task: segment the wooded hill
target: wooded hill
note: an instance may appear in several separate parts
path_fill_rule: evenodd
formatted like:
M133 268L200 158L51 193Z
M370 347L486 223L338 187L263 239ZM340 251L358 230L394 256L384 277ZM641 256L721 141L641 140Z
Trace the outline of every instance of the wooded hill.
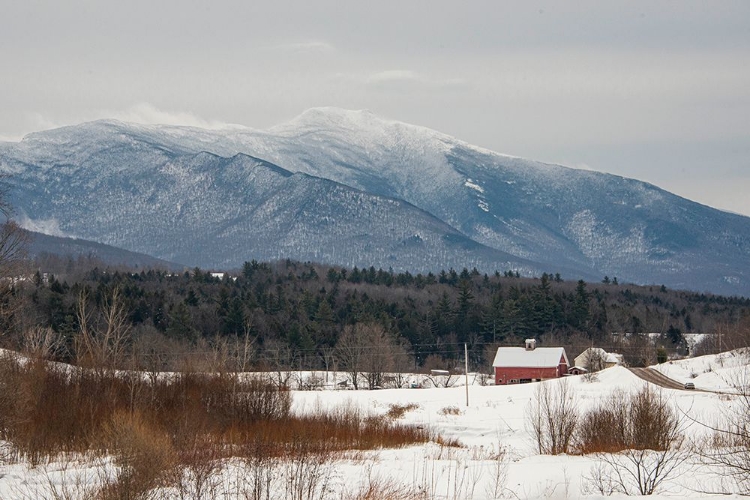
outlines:
M566 345L570 359L591 344L625 354L628 363L639 365L657 361L658 349L686 354L685 332L725 332L723 348L736 347L729 342L743 343L729 332L743 329L750 310L750 299L671 290L661 286L638 286L618 283L616 277L592 284L548 274L533 279L521 278L511 271L482 274L475 270L449 270L434 274L395 273L379 269L349 269L288 261L270 263L246 262L242 269L219 278L198 268L177 274L154 269L138 271L97 267L86 261L47 261L34 264L41 267L32 280L17 286L12 300L16 305L8 320L5 344L21 348L30 342L28 332L44 330L59 340L50 351L54 358L81 363L83 343L80 332L86 331L93 342L116 333L120 353L128 352L155 369L178 369L180 364L221 357L228 369L347 369L356 357L381 360L383 370L451 369L462 363L465 342L469 348L471 370L489 371L496 345L522 345L524 338L537 338L540 345ZM660 332L656 343L650 341L644 332ZM112 313L120 313L119 323L113 324ZM124 364L125 354L112 363Z

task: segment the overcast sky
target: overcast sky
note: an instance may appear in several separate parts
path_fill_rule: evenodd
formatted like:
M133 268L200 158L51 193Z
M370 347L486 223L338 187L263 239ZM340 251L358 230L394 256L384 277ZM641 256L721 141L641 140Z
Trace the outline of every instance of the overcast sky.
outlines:
M750 214L750 2L622 1L558 2L457 1L453 0L356 2L352 1L220 1L16 1L0 0L3 21L0 31L0 139L16 139L31 131L106 117L151 123L179 123L210 126L229 122L262 129L286 121L313 106L368 109L385 117L430 127L502 153L638 178L713 207Z

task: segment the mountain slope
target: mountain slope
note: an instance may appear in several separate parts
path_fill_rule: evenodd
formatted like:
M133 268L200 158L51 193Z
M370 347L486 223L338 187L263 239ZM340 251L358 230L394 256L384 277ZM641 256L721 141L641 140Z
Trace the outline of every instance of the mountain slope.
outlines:
M476 241L543 264L547 268L558 265L598 271L600 276L607 274L642 283L667 283L673 286L718 290L731 293L738 281L748 287L750 247L750 219L696 204L643 182L617 176L550 165L497 154L420 127L382 120L370 113L324 109L309 111L291 123L271 130L297 149L290 154L283 148L267 156L293 170L307 171L383 195L400 197L436 215Z
M398 262L393 268L416 265L415 269L447 267L464 258L467 265L490 262L484 270L502 269L513 260L522 268L558 271L570 276L616 276L623 280L750 296L750 219L696 204L641 181L520 159L481 149L432 130L382 119L368 112L327 108L311 110L286 124L264 131L245 129L218 131L181 127L131 125L107 120L33 134L16 144L0 145L0 158L3 170L30 181L13 200L35 222L52 222L75 205L76 193L118 187L119 203L126 205L129 196L145 191L137 183L150 186L149 196L136 196L137 210L126 217L138 221L137 214L150 213L164 221L158 231L166 231L155 250L138 247L144 236L123 221L104 234L86 233L89 237L175 260L180 251L167 250L166 246L184 247L186 238L194 238L193 217L207 217L228 229L212 233L214 238L236 235L233 228L255 231L266 226L263 243L243 247L266 256L287 256L353 264L342 255L344 229L319 243L332 247L317 254L305 244L292 244L293 234L273 231L304 231L304 223L281 222L305 200L302 186L312 178L333 180L339 188L328 193L340 198L344 185L379 199L402 200L421 216L403 214L394 227L413 221L407 232L415 232L421 217L428 214L444 223L443 234L449 230L482 249L482 257L472 257L474 250L446 262L430 262L439 252ZM252 191L257 181L226 178L219 183L227 191L218 199L206 189L218 164L202 151L230 158L242 152L283 167L286 177L274 179L276 200L287 205L274 212L275 224L267 218L256 228L230 221L253 212L239 209L269 190ZM358 238L371 244L356 246L360 262L374 257L383 262L382 255L367 250L374 246L383 251L378 239L399 241L382 232L362 232ZM68 217L59 227L72 235L84 232L89 219ZM350 211L353 220L346 235L368 226L367 213ZM195 212L202 196L212 200L211 211ZM39 200L55 191L52 202L43 211ZM170 224L191 226L193 231L165 230ZM203 248L192 248L189 260L206 254ZM180 177L182 191L164 189ZM105 215L109 203L92 204ZM62 182L72 183L62 192L53 187ZM152 168L133 173L134 164ZM283 197L286 191L297 193L295 199ZM327 210L347 210L340 203ZM118 174L121 180L100 180ZM501 257L488 257L491 248ZM230 262L229 256L212 262ZM306 257L296 254L304 247ZM178 203L174 197L189 197Z
M29 256L43 259L47 254L65 258L77 259L82 257L96 259L106 265L119 266L126 266L132 268L151 268L171 270L182 270L185 266L162 260L143 254L129 251L95 242L85 240L52 236L40 233L29 232L30 241L28 250Z
M85 157L54 163L13 164L13 200L25 225L53 228L60 233L93 240L191 266L214 268L238 267L246 260L287 258L399 269L432 270L445 266L520 268L530 273L539 269L532 263L478 244L429 214L405 202L366 193L331 181L300 173L294 174L263 160L240 154L227 158L204 152L191 154L133 144L115 146L103 140L104 145Z

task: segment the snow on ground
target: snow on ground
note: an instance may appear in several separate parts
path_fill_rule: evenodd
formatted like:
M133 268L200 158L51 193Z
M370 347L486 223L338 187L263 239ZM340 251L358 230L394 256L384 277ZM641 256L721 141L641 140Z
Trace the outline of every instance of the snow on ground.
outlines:
M334 407L340 404L355 404L374 413L384 413L391 405L418 404L418 409L406 413L402 422L428 425L445 437L457 439L466 447L462 449L436 450L434 445L380 453L381 459L375 470L391 478L395 473L405 484L414 485L413 478L421 479L428 468L427 476L432 478L432 471L437 470L439 479L434 489L444 498L469 498L465 495L451 496L456 483L457 467L462 468L458 475L458 482L470 483L474 477L480 476L473 495L474 499L493 498L485 494L491 482L491 460L472 461L472 457L483 457L500 446L508 448L510 459L505 495L514 498L578 498L587 494L584 477L589 475L596 460L592 457L566 456L538 456L525 421L526 410L533 398L536 384L505 386L471 386L467 408L465 387L368 391L308 392L295 393L295 411L319 407ZM581 410L585 410L616 389L635 392L646 384L625 368L617 366L598 373L597 381L587 382L581 377L570 377L568 381L574 390ZM674 400L680 408L697 416L710 414L716 406L717 394L663 389L665 396ZM664 489L671 495L701 497L687 488L707 483L706 477L696 476L679 478ZM703 430L697 423L689 426L696 434ZM543 382L554 385L557 381Z
M747 368L750 363L750 349L746 348L713 355L709 355L664 363L652 367L665 375L679 382L693 382L698 389L710 390L724 392L732 392L735 385L746 383Z
M385 414L392 405L417 405L401 418L401 422L427 426L447 439L457 439L462 444L461 448L442 446L435 443L392 450L366 452L338 462L329 470L331 498L341 498L341 491L353 492L372 479L384 479L435 499L495 499L498 491L506 498L526 499L539 498L605 498L587 482L597 461L591 456L542 456L537 453L526 423L525 415L538 383L508 386L470 386L468 407L465 387L413 389L293 391L293 411L302 412L353 405L373 414ZM667 363L654 368L679 381L693 380L697 387L708 390L729 390L728 380L747 369L749 352L734 352ZM622 367L617 366L598 373L596 381L587 382L583 377L570 377L565 381L571 385L580 410L584 411L617 389L632 391L640 389L646 383ZM49 489L49 481L59 481L61 466L31 468L25 464L3 464L0 452L0 499L22 498L19 493ZM703 466L687 464L651 498L716 498L701 492L717 487L722 477ZM663 389L663 394L694 419L712 419L730 396L703 391L680 391ZM68 472L87 482L95 482L97 476L84 465L68 465ZM694 436L706 431L700 424L689 423L686 428L687 435ZM500 462L492 459L500 448L507 450L506 461ZM498 481L501 475L504 466L507 474L505 481ZM34 494L27 493L25 498L34 498ZM559 381L542 382L555 385ZM230 495L219 498L236 498Z

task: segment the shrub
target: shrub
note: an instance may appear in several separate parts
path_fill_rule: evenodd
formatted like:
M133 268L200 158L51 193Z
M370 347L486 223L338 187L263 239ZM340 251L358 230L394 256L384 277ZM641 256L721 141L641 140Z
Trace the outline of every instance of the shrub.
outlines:
M616 452L627 448L627 432L626 428L627 414L627 405L626 394L620 390L616 390L598 406L586 412L579 421L576 437L576 447L579 452L585 454L600 452Z
M580 421L576 435L576 445L578 452L586 454L603 452L612 453L628 449L665 451L682 441L681 422L676 412L663 397L661 393L646 386L635 394L628 394L620 390L614 392L596 407L586 412Z
M138 413L131 414L119 412L114 414L110 422L105 426L102 437L114 459L115 464L119 466L119 473L115 482L107 486L102 493L103 499L134 498L160 485L165 485L176 462L176 458L169 435L155 428Z
M653 494L665 480L681 472L680 468L691 456L683 446L682 422L678 414L663 396L647 385L635 394L614 393L597 407L589 411L582 420L577 434L578 448L582 453L595 453L600 461L591 471L587 481L592 488L602 494L620 493L647 495Z

